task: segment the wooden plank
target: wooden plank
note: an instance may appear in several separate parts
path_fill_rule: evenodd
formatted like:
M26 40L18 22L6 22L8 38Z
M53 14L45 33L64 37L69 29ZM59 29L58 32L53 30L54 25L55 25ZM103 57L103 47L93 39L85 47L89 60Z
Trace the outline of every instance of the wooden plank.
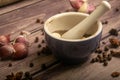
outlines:
M12 17L10 16L14 14L18 11L16 10L11 12L3 15L1 15L0 21L3 21L3 23L0 22L1 26L0 31L1 34L5 34L14 31L15 31L13 35L12 36L13 38L17 36L18 35L20 31L25 30L31 31L33 29L43 28L43 24L36 24L35 22L36 18L44 18L44 20L45 20L51 16L59 12L64 12L66 9L71 8L67 1L68 0L45 0L47 1L37 3L28 7L23 7L25 8L18 9L21 15L16 15L12 18L13 20L9 19ZM96 80L96 76L95 78L96 75L98 79L106 80L110 80L114 79L110 77L111 72L114 71L118 70L120 69L115 67L118 66L119 66L119 62L117 58L113 58L113 59L105 69L102 65L103 64L96 64L98 63L92 64L90 64L89 61L81 65L71 66L67 66L60 64L54 67L49 69L43 73L39 75L36 75L35 80L82 80L80 79L87 80ZM0 67L1 65L0 72L0 80L4 80L4 79L6 75L12 73L10 72L25 71L29 71L32 73L33 73L41 69L40 66L41 64L46 63L50 63L54 61L55 60L53 56L52 55L46 56L43 55L39 56L36 55L36 52L41 49L37 48L38 44L41 43L41 40L45 38L44 37L39 30L28 36L28 37L31 43L32 41L32 46L30 47L30 51L29 56L25 59L18 61L8 61L0 62ZM114 6L113 4L114 8L110 12L105 15L108 15L104 17L100 20L108 20L109 23L106 25L104 25L103 35L107 35L109 30L115 25L116 25L115 28L118 28L120 23L119 22L119 17L118 13L114 13L113 10L114 9L119 5L119 0ZM38 36L40 37L40 42L36 44L34 41L35 37L36 37ZM33 68L31 68L30 69L29 64L31 61L35 63ZM13 66L8 68L8 63L12 63L13 65ZM36 13L27 14L30 11L34 12ZM110 3L112 3L116 2L116 0L115 0ZM113 12L115 15L113 16L114 15L109 13ZM115 66L111 64L115 62ZM8 21L5 19L9 18ZM26 12L26 14L25 14L22 12ZM51 6L50 10L49 7L49 6ZM94 54L91 56L95 56ZM24 16L24 17L22 16L23 14ZM104 40L107 41L107 39ZM103 75L107 74L106 75L106 76ZM100 76L100 77L98 76L99 74ZM97 1L96 4L98 3ZM6 20L1 20L4 19ZM45 45L44 43L43 46ZM117 79L119 79L118 77ZM47 6L44 6L45 5ZM40 7L42 8L39 8ZM111 16L113 17L110 17ZM6 21L8 22L5 22ZM8 31L9 29L9 32Z
M27 6L31 5L40 1L43 1L41 0L25 0L21 1L21 2L10 5L5 6L0 8L0 15L5 14L3 13L7 13L14 10Z
M86 63L78 65L72 66L66 66L62 64L60 64L55 67L51 69L49 69L44 73L40 75L39 75L33 80L113 80L112 76L111 78L111 73L115 71L116 71L120 72L119 68L120 64L120 58L116 58L114 57L109 63L107 67L104 67L103 64L98 63L92 64L91 64L89 59ZM119 12L120 14L119 10L117 13L115 10L115 9L120 7L119 5L120 1L115 0L111 0L110 2L112 6L112 10L111 10L104 15L101 19L103 21L108 21L108 24L105 24L103 30L103 37L107 36L110 29L113 28L120 28L120 23L119 21L120 17ZM109 37L106 37L105 39L101 41L101 43L105 41L106 42L109 44ZM93 54L91 57L91 58L96 56L96 54ZM103 49L105 45L103 44L101 46ZM120 78L120 77L119 77L114 80L119 80ZM95 3L94 0L93 2ZM96 4L98 4L97 2Z
M64 3L63 2L65 1L63 0L61 1L55 0L51 3L52 2L48 0L44 0L46 1L39 2L33 5L31 5L27 7L21 8L17 10L10 12L0 16L0 27L3 25L11 23L15 21L21 20L26 18L38 15L42 13L52 15L59 12L69 8L70 7L67 7L71 5L67 4L67 2ZM65 6L58 5L56 4L60 4L59 3L63 3L63 4L61 4ZM57 6L55 7L54 8L55 5ZM48 8L51 7L50 9Z
M3 80L4 80L6 75L12 73L10 72L25 71L23 72L27 71L31 71L29 72L33 73L41 69L40 66L41 64L46 63L53 62L55 60L53 56L54 55L45 56L43 55L38 57L37 55L37 51L42 49L40 48L39 50L38 46L37 48L38 44L40 44L42 40L43 39L45 38L41 35L41 31L40 30L36 32L35 32L28 36L29 41L32 43L32 47L31 45L29 52L30 50L30 52L27 58L19 61L9 61L11 60L5 61L1 61L0 64L1 68L0 69L1 74L0 72L0 79ZM47 18L52 15L58 13L60 9L62 12L62 9L60 5L56 7L53 7L52 7L50 11L48 13L52 11L54 12L51 13L46 17L46 14L44 13L39 14L34 16L28 17L24 19L17 20L11 23L8 22L7 24L1 26L0 29L0 34L6 34L12 32L13 32L12 37L12 39L16 37L20 32L20 31L24 30L31 31L31 30L43 28L43 24L37 23L36 24L36 19L40 19L44 20L44 16L46 18ZM38 35L40 39L39 43L36 44L37 43L34 43L35 36L36 38ZM31 62L35 62L34 63L35 66L32 68L29 67L29 63ZM10 64L11 62L13 66L12 67L8 67L9 62ZM57 0L56 3L50 5L55 6L53 5L57 4L59 4L59 3ZM59 10L56 12L55 13L54 10L57 9ZM12 14L6 13L10 16ZM44 44L41 46L43 47L46 45ZM48 4L52 2L48 2L47 4ZM49 5L47 6L46 7L50 6ZM65 10L67 8L66 6ZM3 14L2 16L4 16ZM33 8L34 10L34 7ZM27 10L26 11L27 13ZM16 16L17 18L17 15Z

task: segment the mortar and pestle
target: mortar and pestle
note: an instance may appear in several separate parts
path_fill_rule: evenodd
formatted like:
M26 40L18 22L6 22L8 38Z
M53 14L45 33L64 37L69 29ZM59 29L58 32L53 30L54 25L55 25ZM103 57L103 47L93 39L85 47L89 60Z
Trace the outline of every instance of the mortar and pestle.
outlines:
M49 18L45 23L44 25L45 37L48 47L50 48L53 53L57 58L65 63L71 64L75 64L86 61L90 56L91 53L96 49L99 44L102 32L102 25L100 21L97 20L107 11L112 8L111 7L110 4L106 1L102 1L102 3L96 9L96 10L89 15L84 13L76 12L69 12L58 14ZM85 38L82 37L86 34L87 34L91 35Z

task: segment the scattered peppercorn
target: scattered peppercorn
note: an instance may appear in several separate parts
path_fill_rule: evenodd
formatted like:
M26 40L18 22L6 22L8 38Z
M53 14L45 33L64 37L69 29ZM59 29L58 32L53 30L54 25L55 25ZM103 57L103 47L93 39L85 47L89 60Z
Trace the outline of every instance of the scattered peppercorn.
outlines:
M33 80L32 75L31 76L30 72L26 71L28 72L25 72L24 77L22 80Z
M96 59L94 58L89 62L91 63L95 63L96 61Z
M8 63L10 64L7 66L12 67L12 63Z
M116 8L115 11L118 12L119 10L120 9Z
M108 56L107 53L104 52L102 55L104 59L105 58Z
M41 53L41 51L37 51L37 52L38 57Z
M101 63L105 62L104 61L104 59L102 58L98 61Z
M105 60L103 63L103 66L107 66L108 64L107 60L106 62Z
M102 57L99 53L97 56L100 60Z
M107 60L110 61L112 59L112 55L110 54L108 54Z
M42 53L48 55L52 53L50 49L46 46L45 48L44 46L41 52Z
M118 36L118 32L117 29L111 29L109 32L110 35Z
M29 72L25 72L25 75L23 76L28 77L30 76L30 73Z
M21 80L23 75L23 72L17 72L15 75L16 80Z
M106 45L104 48L104 51L108 51L109 49Z
M102 44L107 44L104 42L102 42Z
M120 72L114 72L110 75L114 78L120 76Z
M45 43L45 40L43 38L42 43Z
M41 44L38 44L38 48L42 47L41 46Z
M41 20L40 19L36 19L36 23L40 23Z
M45 64L41 64L41 69L44 70L46 69L46 65Z
M102 24L108 24L108 21L103 21Z
M111 56L112 55L116 52L112 50L110 52Z
M35 37L34 43L35 42L36 44L39 40L39 37Z
M15 78L13 73L10 74L12 75L7 75L6 78L6 80L13 80Z
M30 72L25 72L24 74L21 70L20 72L15 73L17 74L11 73L11 75L7 75L5 80L33 80L32 75L31 76ZM23 77L23 75L24 75L24 76Z
M116 38L110 38L109 41L111 43L111 47L116 48L119 46L119 40Z
M35 65L31 62L29 65L29 67L33 67Z
M102 53L102 50L98 48L99 49L96 49L95 53Z
M99 54L94 58L92 58L91 63L99 62L104 64L103 65L103 66L107 66L108 64L108 60L109 62L112 58L111 54L106 54L108 53L104 52L100 54Z
M11 73L11 75L7 75L5 80L22 80L23 72L21 71L19 72L15 73L17 74Z
M95 59L95 62L98 62L99 60L99 58L97 56Z
M119 57L120 55L120 51L115 51L111 50L110 52L112 56Z
M41 21L41 24L44 24L44 21Z

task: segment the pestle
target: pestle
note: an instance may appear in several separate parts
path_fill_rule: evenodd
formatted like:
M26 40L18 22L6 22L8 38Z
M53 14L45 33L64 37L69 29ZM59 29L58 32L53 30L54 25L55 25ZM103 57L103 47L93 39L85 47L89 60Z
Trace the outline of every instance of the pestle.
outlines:
M78 39L82 38L85 33L89 30L92 29L92 25L94 25L97 21L104 13L110 9L111 9L111 5L106 1L102 1L102 2L90 15L81 22L79 23L75 26L66 32L62 35L62 38L69 39Z

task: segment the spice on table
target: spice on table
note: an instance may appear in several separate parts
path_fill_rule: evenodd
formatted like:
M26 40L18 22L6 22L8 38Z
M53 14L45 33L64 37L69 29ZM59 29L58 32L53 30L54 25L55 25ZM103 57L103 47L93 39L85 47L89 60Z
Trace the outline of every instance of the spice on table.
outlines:
M109 50L108 46L105 46L104 49L104 51L108 51Z
M42 43L45 43L45 40L43 38Z
M44 21L39 22L42 24L44 24Z
M111 45L111 47L116 48L120 45L120 43L119 39L115 38L110 38L109 41Z
M41 35L44 35L44 32L42 32Z
M109 62L112 58L112 55L105 52L102 53L97 55L96 57L92 58L91 63L100 62L98 63L103 63L103 66L107 66L108 64L108 60Z
M17 74L12 73L9 75L7 75L5 80L22 80L23 74L23 72L21 71L19 72L15 73Z
M118 36L118 30L116 29L111 29L109 32L110 35Z
M102 21L102 24L108 24L108 21Z
M36 19L36 23L40 23L42 21L40 19Z
M35 37L34 43L35 42L36 44L39 40L39 37Z
M38 57L41 53L41 51L37 51L37 52Z
M120 57L120 51L115 51L111 50L110 52L112 56L119 57Z
M95 63L96 61L94 57L90 62L91 63Z
M52 53L50 49L49 50L48 46L45 47L44 46L41 52L42 53L48 55Z
M9 63L8 67L12 67L12 63Z
M97 56L100 60L102 56L99 54Z
M105 52L103 53L102 54L103 58L105 58L109 55Z
M96 49L95 53L102 53L102 50L98 48L99 49Z
M42 45L40 44L38 44L38 48L42 47Z
M107 66L108 64L107 60L106 62L105 60L103 63L103 66Z
M119 10L120 9L116 8L115 11L118 12Z
M97 60L94 61L98 62L99 60L99 58L98 57L94 58Z
M27 80L32 80L32 74L31 76L30 72L27 71L26 73L25 71L24 78L22 79Z
M106 44L107 43L103 41L102 44Z
M108 54L107 60L110 61L112 59L112 55L110 54Z
M21 72L17 72L15 75L16 80L21 80L23 75L23 74L22 70Z
M35 65L31 62L29 65L29 67L33 67Z
M47 68L46 65L47 64L41 64L41 69L44 70Z
M111 75L113 78L118 77L120 76L120 72L113 72Z

